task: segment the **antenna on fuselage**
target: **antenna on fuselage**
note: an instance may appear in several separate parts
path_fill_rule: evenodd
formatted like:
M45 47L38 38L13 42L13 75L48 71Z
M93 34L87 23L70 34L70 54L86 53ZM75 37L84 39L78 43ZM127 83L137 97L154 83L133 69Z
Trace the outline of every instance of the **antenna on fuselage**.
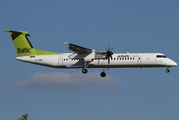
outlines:
M127 50L125 48L124 51L125 53L129 54L129 46Z

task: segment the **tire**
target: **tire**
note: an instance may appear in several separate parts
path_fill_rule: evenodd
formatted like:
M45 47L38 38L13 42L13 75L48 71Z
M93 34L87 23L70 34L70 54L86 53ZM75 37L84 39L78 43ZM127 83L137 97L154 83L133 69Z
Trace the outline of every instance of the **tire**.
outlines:
M106 75L105 71L104 73L103 71L100 75L102 76L100 77L105 77Z
M88 72L87 69L82 69L82 73L86 74Z
M169 73L171 71L168 69L166 69L166 72Z

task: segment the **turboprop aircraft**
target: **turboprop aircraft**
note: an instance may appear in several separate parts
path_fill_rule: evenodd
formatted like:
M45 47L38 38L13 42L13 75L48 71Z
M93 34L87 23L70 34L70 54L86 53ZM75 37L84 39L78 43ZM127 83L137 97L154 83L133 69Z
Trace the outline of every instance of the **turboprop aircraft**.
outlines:
M69 45L68 49L74 52L70 53L57 53L34 49L28 38L29 34L25 31L17 31L7 30L4 32L9 32L12 38L18 57L16 57L16 59L21 61L35 64L45 66L57 68L82 68L82 73L86 74L88 72L86 68L103 68L103 70L100 75L102 76L100 77L105 77L106 75L105 71L110 68L129 68L158 67L167 67L166 72L168 73L170 72L169 68L175 66L177 66L177 63L165 56L164 54L160 53L116 53L114 54L110 48L109 46L108 49L104 50L94 50L86 48L70 43L67 42L63 44Z

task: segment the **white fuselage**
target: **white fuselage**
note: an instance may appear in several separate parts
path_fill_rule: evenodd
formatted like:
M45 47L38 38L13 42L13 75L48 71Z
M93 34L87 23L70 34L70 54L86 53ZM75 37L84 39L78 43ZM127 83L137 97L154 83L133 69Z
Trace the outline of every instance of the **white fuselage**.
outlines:
M72 54L70 53L65 53L62 55L44 55L32 56L28 56L16 57L16 59L22 61L40 65L57 68L83 68L85 63L86 62L88 62L90 64L86 67L89 68L112 68L139 67L170 67L178 65L172 60L168 58L163 54L159 53L131 53L117 54L113 54L111 61L110 59L110 63L108 66L108 60L104 59L91 59L91 61L86 61L84 59L71 59L68 57Z

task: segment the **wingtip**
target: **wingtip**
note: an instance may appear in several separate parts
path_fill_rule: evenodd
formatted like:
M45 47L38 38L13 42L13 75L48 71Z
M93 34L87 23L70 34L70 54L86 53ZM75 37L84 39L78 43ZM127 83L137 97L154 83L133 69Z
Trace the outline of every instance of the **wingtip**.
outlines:
M70 45L68 44L70 43L66 42L63 44Z
M12 30L4 30L4 32L10 32Z

